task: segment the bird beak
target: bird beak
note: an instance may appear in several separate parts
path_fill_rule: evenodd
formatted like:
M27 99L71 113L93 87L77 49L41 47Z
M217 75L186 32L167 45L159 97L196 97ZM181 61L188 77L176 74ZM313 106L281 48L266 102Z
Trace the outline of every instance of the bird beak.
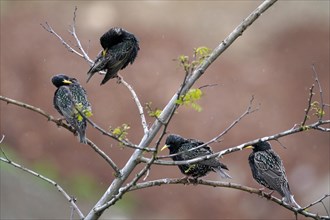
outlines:
M102 57L105 57L107 50L108 49L106 49L102 51Z
M161 152L162 151L170 146L166 145L165 145L161 148Z
M72 82L68 80L63 80L63 83L66 84L72 84Z
M244 148L246 149L253 149L255 148L251 145L250 145L246 147Z

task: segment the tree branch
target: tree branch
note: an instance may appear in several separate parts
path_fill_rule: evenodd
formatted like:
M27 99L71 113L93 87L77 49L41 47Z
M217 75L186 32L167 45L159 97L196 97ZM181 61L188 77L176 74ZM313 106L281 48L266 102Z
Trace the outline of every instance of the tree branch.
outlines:
M227 133L243 118L247 115L252 113L258 110L259 109L252 109L253 99L254 101L254 96L252 96L251 101L250 99L249 105L245 112L240 116L228 127L222 132L215 137L209 141L208 141L203 144L197 146L185 151L180 152L173 154L162 156L158 156L156 159L170 158L187 152L188 151L192 151L200 148L212 143L216 142L223 136Z
M304 127L295 127L290 129L270 136L266 136L261 138L256 139L252 141L247 142L234 147L228 148L224 150L208 155L194 158L189 160L181 161L156 160L155 159L154 164L161 165L178 165L193 164L201 161L206 160L217 157L220 157L234 152L243 150L247 146L255 144L259 142L264 141L276 140L282 137L297 133L304 131L306 131L306 127L309 129L313 129L320 130L320 125L329 124L330 124L330 120L323 120L322 122L318 121L312 124L310 124ZM146 163L147 163L151 160L149 158L141 157L140 156L139 161ZM323 130L329 133L330 129L326 129L328 130Z
M312 68L314 75L314 79L318 86L319 90L320 97L321 113L318 117L319 117L319 121L321 121L323 117L324 109L325 105L323 99L323 93L321 85L319 80L318 75L315 68L315 66L313 63Z
M316 214L305 211L305 209L297 209L285 203L281 200L275 197L268 194L261 190L230 182L224 182L214 181L199 179L189 179L185 178L177 179L172 179L166 178L168 179L162 179L144 182L142 183L137 183L135 186L131 187L130 191L147 188L157 186L172 184L178 184L191 185L189 184L198 185L202 185L216 187L222 187L235 189L254 194L272 201L285 208L291 211L295 214L298 213L304 216L319 220L320 219L329 219L329 216L320 216ZM315 203L315 204L321 201L330 195L326 195Z
M184 87L182 89L183 94L189 90L196 81L206 70L219 56L222 52L226 50L246 29L249 26L264 12L276 2L276 0L266 0L241 23L218 47L214 49L210 56L206 58L202 64L196 68L192 74L187 80ZM131 157L121 171L122 175L121 178L117 178L115 179L99 201L96 204L86 217L86 220L97 219L100 217L103 211L96 213L94 209L103 205L112 199L114 195L118 194L120 188L125 181L138 163L138 158L142 156L143 150L135 150ZM159 117L159 120L155 120L148 133L144 135L140 142L139 147L145 148L149 145L154 138L160 129L162 125L161 121L163 122L168 120L172 112L175 108L178 97L177 92L175 94L165 107Z
M6 155L2 148L0 148L1 151L5 158L1 157L0 156L0 161L7 163L15 167L41 179L57 188L57 190L63 194L63 195L69 202L76 211L80 218L83 219L84 217L83 213L81 212L79 208L76 204L74 199L66 193L64 189L54 181L36 172L22 166L10 160Z
M57 126L63 127L72 133L75 134L76 132L72 127L62 121L62 119L56 119L52 116L43 110L41 109L25 103L21 102L2 96L0 96L0 100L7 102L7 104L13 104L23 108L28 109L40 114L48 119L48 120L53 122L57 124ZM105 159L108 164L115 170L116 174L119 174L120 172L116 165L111 159L109 156L108 156L91 141L87 139L87 144L95 150L101 157Z
M72 30L69 30L69 31L76 41L78 46L77 46L78 48L82 53L84 59L88 62L91 67L94 63L89 57L88 55L83 48L81 43L76 33L75 25L76 23L76 16L77 6L75 6L74 14L73 19L73 23L71 27Z
M309 95L307 108L305 110L305 114L303 122L302 121L301 126L305 126L307 119L308 121L309 116L310 115L308 115L311 108L312 100L313 95L314 95L313 91L314 87L314 83L309 90Z
M131 94L135 102L138 109L141 120L142 125L145 135L148 131L148 127L144 113L143 107L142 106L137 95L131 85L126 82L123 78L124 77L120 76L120 82L124 84L127 87Z

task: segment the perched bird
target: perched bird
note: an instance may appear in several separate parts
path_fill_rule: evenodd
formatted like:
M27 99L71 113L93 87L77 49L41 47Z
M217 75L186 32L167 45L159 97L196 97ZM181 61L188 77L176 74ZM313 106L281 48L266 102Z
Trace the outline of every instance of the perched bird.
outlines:
M253 151L248 158L252 173L254 179L260 184L271 190L277 191L283 198L284 202L297 208L301 207L295 202L294 197L291 193L288 181L286 176L285 169L283 165L282 161L277 153L273 151L269 142L259 142L255 144L245 148L253 148Z
M97 56L94 62L94 64L90 69L87 74L89 75L87 83L93 75L97 72L104 70L107 72L104 78L101 83L101 85L105 84L109 79L117 77L117 72L120 70L125 68L129 63L133 63L137 55L139 49L139 43L136 37L131 33L119 27L114 27L116 28L112 28L107 32L100 38L100 43L103 49Z
M205 144L198 140L190 139L186 139L178 135L172 134L167 137L164 147L160 150L162 151L168 147L170 154L182 153L171 158L175 161L189 160L194 158L203 156L213 154L213 152L210 147L211 146L206 145L200 148L193 150L189 150L200 145ZM210 159L187 165L178 165L180 170L184 175L191 176L196 179L200 177L204 176L211 171L216 172L223 178L231 178L223 169L228 170L227 166L219 162L216 158Z
M65 119L77 132L81 143L86 143L85 132L87 125L86 119L81 115L82 113L85 117L89 117L92 115L90 102L88 102L85 89L83 88L75 78L71 78L63 74L59 74L52 77L52 82L57 88L54 94L53 102L54 106L60 114L64 116Z

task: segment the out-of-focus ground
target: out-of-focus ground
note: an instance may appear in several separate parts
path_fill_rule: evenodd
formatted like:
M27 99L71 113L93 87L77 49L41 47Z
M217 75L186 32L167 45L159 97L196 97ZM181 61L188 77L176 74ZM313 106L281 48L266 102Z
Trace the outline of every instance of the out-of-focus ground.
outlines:
M76 27L78 36L92 59L100 50L99 37L112 26L121 26L139 37L141 49L135 62L119 73L134 87L142 103L151 102L154 107L163 108L176 91L184 76L182 68L173 60L182 54L191 55L193 48L200 46L215 48L249 13L257 7L260 1L147 1L81 2L1 1L1 95L36 106L59 118L52 104L55 88L49 80L54 74L63 73L76 77L86 89L93 108L93 120L103 128L116 127L124 123L131 125L128 136L133 143L138 143L143 135L137 109L127 89L113 80L103 86L99 86L102 76L96 75L86 84L88 65L83 59L67 51L55 37L43 29L39 24L47 21L66 41L75 42L67 30L72 23L74 5L78 6ZM329 103L329 1L280 1L258 19L207 71L196 84L195 88L212 83L218 86L204 88L205 95L199 103L204 109L199 113L187 107L181 107L168 128L169 132L206 141L217 135L246 110L251 96L255 97L254 105L260 109L245 118L218 143L211 145L215 151L238 145L247 141L277 133L291 128L302 121L310 87L314 83L311 67L314 63L323 89L324 101ZM75 136L34 112L1 102L1 133L6 135L2 146L5 151L13 153L20 163L41 173L50 176L70 193L78 196L78 203L86 214L114 178L110 166L86 145L79 144ZM215 219L283 219L294 218L292 213L273 203L250 194L231 189L194 186L173 185L151 188L129 193L122 202L106 211L103 218L127 218L154 219L158 218ZM305 206L329 192L329 133L308 131L279 139L286 149L273 140L273 147L283 159L291 188L298 203ZM25 174L1 162L1 219L32 218L46 219L69 218L70 206L54 187L49 187L40 180ZM253 187L260 187L252 178L247 160L250 150L229 154L221 159L230 169L231 181ZM120 147L116 142L102 135L89 126L86 134L122 168L133 151ZM177 167L152 166L148 180L167 177L183 177ZM309 211L325 215L324 208L320 204ZM220 180L216 174L210 174L205 179ZM325 118L330 114L327 107ZM149 123L153 123L153 118L148 118ZM316 119L311 116L309 123ZM329 200L325 203L329 208Z

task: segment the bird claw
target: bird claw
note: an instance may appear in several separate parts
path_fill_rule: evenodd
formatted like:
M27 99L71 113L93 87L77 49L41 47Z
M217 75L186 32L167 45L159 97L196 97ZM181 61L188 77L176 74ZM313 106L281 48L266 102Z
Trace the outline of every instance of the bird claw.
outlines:
M189 178L188 176L184 176L184 177L178 180L183 181L185 181L189 184L190 183ZM184 184L185 184L185 183L184 182Z
M271 197L274 192L274 190L271 190L269 193L262 191L266 188L261 188L259 189L263 197L265 197L269 199L270 197L271 199Z
M117 84L120 84L122 80L122 77L118 75L117 75L113 77L116 78L117 78Z
M65 117L61 117L57 119L57 123L55 123L59 126L63 125L64 124L63 121L65 121Z

